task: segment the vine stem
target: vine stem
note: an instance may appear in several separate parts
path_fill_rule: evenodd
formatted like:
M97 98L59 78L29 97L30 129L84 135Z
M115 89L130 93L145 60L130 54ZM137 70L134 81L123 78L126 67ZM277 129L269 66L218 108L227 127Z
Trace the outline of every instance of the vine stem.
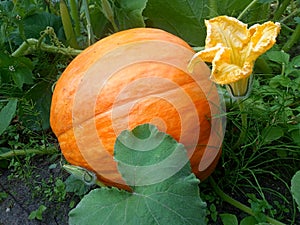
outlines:
M251 208L234 199L222 191L220 187L217 184L214 179L210 175L209 180L211 185L214 190L221 198L221 199L235 207L243 211L252 216L255 216L255 214ZM273 218L266 216L266 221L274 225L285 225L285 224Z
M237 102L240 110L241 116L241 130L240 135L237 141L233 147L233 149L235 149L239 147L243 142L246 136L247 126L247 113L245 112L245 108L244 101L242 99L238 99Z
M295 44L299 41L300 35L300 23L298 23L293 33L285 44L282 49L283 50L286 52L288 52L293 46Z
M0 159L10 158L16 156L20 156L30 154L52 154L58 152L56 148L47 148L45 149L25 149L13 150L3 153L0 154Z
M39 48L38 47L39 40L31 38L23 42L16 51L12 53L12 56L15 57L23 56L29 54L33 51L40 49L47 52L56 53L60 53L65 55L69 55L76 56L82 52L82 50L79 50L71 48L65 48L48 45L44 43L40 43Z
M246 13L258 0L253 0L239 15L237 18L239 21Z

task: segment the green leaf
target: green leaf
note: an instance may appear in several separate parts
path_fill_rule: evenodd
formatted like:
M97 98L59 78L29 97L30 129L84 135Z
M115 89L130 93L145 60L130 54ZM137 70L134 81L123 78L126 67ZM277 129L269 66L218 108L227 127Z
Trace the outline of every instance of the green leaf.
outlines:
M23 85L26 84L32 84L33 82L32 76L32 72L29 68L25 67L18 67L20 68L16 68L15 71L12 72L12 77L14 82L19 89L22 89Z
M191 45L196 46L203 46L205 41L206 33L206 28L204 24L204 20L207 16L209 11L205 6L206 1L202 0L188 0L184 1L180 0L167 1L155 0L149 0L143 14L147 19L147 24L152 27L163 29L180 37L186 41Z
M38 209L34 211L31 212L28 218L31 220L35 219L40 220L44 219L43 218L42 216L43 212L48 208L46 206L42 205L40 205Z
M225 0L221 1L215 0L210 0L209 3L214 1L215 7L211 7L211 4L209 4L209 10L213 10L215 13L216 11L215 16L220 15L226 15L236 17L238 17L243 10L251 3L254 1L252 0L242 0L244 1L236 0ZM259 2L256 2L250 7L240 20L244 22L245 23L251 24L255 23L260 22L269 18L270 9L269 4L263 4Z
M81 196L85 194L89 191L90 187L91 186L86 185L83 181L77 178L73 175L70 175L65 181L66 188L66 192L72 192L79 196Z
M293 177L291 181L291 191L293 195L293 197L295 200L298 206L298 210L300 211L300 171L298 171Z
M225 214L220 214L220 215L223 225L238 225L238 221L236 216L232 214L223 213Z
M262 134L263 142L264 144L269 143L278 139L281 138L284 134L283 128L275 126L271 126L269 127L265 127L267 128L263 129Z
M290 56L289 54L282 51L268 51L266 54L269 59L270 60L280 64L282 64L282 63L286 65L289 63Z
M16 99L10 99L8 103L1 109L0 114L0 135L5 131L10 124L10 123L14 116L16 111L17 105L18 100Z
M244 218L243 218L240 223L240 225L258 225L258 223L254 216L248 216Z
M276 76L272 78L271 77L270 83L269 83L271 87L276 88L279 86L286 87L288 87L291 83L291 79L285 76L281 75L278 75Z
M108 28L107 27L108 21L102 12L100 7L99 5L95 5L98 7L92 8L90 9L90 13L91 23L93 30L95 36L99 39L105 36L105 32L108 32Z
M147 0L118 0L116 1L115 2L115 14L119 29L122 30L138 27L145 27L144 18L142 14L142 13L146 6L147 2Z
M92 190L88 195L84 196L80 203L69 214L69 225L75 224L79 225L84 224L94 225L103 224L109 225L122 224L138 225L143 224L178 225L191 224L200 225L205 224L206 205L200 198L198 185L199 181L191 171L187 156L182 145L177 143L172 137L159 131L152 125L145 124L135 128L132 132L128 131L123 131L118 137L115 146L115 157L118 163L118 168L124 179L131 187L133 191L132 193L114 188L104 188ZM178 166L173 162L183 162Z
M8 194L5 192L0 192L0 203L8 197Z
M300 123L296 124L290 125L287 127L289 128L288 131L290 134L293 140L296 144L300 146Z

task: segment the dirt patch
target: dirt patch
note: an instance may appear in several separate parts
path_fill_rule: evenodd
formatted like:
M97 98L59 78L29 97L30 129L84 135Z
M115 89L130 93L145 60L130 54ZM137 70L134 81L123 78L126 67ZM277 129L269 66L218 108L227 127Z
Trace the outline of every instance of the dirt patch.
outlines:
M35 167L33 171L31 171L31 176L25 179L18 178L16 174L10 170L4 169L0 170L0 192L5 193L6 197L0 201L0 225L40 225L44 224L51 225L68 225L68 213L70 210L70 206L69 206L72 196L67 196L62 200L55 199L55 195L60 193L55 193L55 178L62 177L62 172L61 168L49 169L50 163L43 159L38 159L34 166ZM38 209L42 205L47 206L46 210L42 214L42 220L35 219L31 220L28 218L31 212Z

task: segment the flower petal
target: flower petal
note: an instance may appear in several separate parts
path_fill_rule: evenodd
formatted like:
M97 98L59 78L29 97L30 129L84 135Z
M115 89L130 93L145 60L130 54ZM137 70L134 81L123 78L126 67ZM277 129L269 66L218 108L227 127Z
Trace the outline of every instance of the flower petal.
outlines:
M271 48L275 43L276 42L276 38L278 35L280 31L280 25L278 22L274 23L270 21L261 25L257 24L252 26L249 30L251 37L250 43L249 46L249 52L247 53L248 57L248 60L255 60L261 55Z
M210 48L216 46L219 42L223 46L239 50L243 48L249 41L249 34L247 29L247 25L241 22L235 18L226 16L220 16L209 20L205 20L205 22L207 29L206 45L205 48Z
M194 55L190 61L188 65L188 70L189 72L193 72L194 67L197 63L202 61L207 62L212 62L216 54L222 47L222 46L218 44L218 45L212 48L206 49L199 52Z
M241 79L244 79L248 77L252 74L253 62L245 62L242 67L235 64L232 64L230 60L230 55L232 54L232 50L229 48L222 48L216 55L212 63L213 68L212 69L211 79L216 83L221 84L227 84L235 82Z

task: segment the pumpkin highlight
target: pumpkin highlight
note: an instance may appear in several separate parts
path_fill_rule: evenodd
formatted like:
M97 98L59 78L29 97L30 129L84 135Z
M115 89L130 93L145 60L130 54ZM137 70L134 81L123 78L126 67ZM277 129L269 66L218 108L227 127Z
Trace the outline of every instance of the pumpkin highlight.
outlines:
M85 50L72 61L62 74L56 85L53 95L51 108L50 121L52 129L59 141L63 155L69 163L94 171L102 182L122 188L128 188L118 171L116 163L113 159L113 151L116 138L120 132L126 129L132 129L138 125L148 123L156 125L158 129L169 134L179 142L185 145L191 163L192 171L201 179L205 179L214 169L220 155L224 126L222 119L218 116L221 112L221 100L214 84L209 80L210 70L204 63L200 63L195 66L193 74L187 71L187 66L189 61L195 53L189 45L181 39L162 30L149 28L136 28L131 30L121 31L99 41Z

